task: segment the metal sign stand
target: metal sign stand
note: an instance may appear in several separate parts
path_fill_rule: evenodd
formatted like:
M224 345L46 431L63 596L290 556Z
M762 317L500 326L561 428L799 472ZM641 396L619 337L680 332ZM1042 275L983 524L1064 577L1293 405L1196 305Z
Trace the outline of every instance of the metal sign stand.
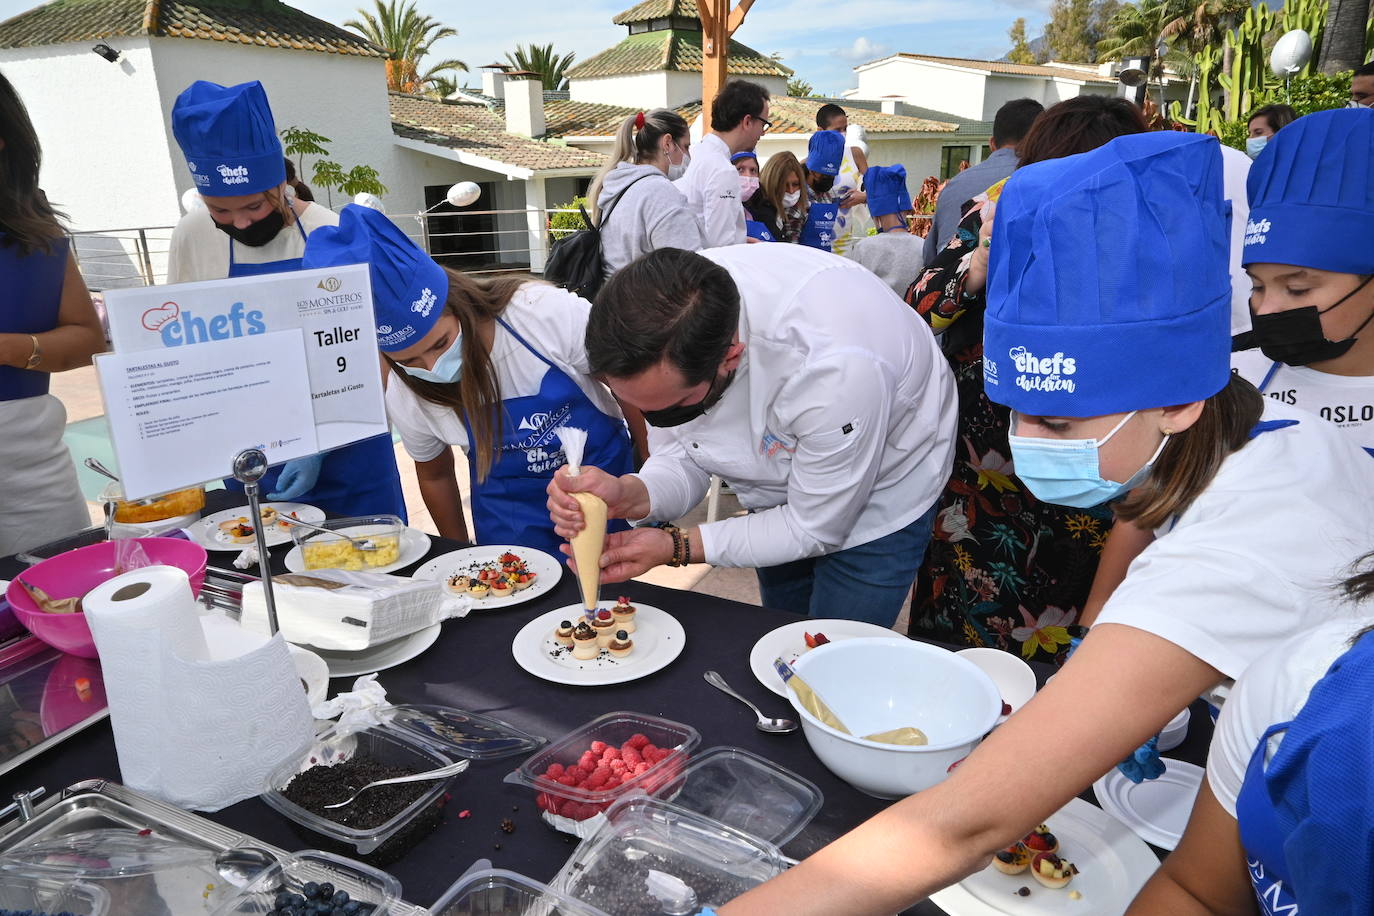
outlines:
M251 521L254 531L259 560L259 571L264 593L270 637L278 634L278 624L268 550L261 520L260 501L260 480L269 468L264 451L256 448L249 448L238 453L233 460L232 476L243 485L249 504Z

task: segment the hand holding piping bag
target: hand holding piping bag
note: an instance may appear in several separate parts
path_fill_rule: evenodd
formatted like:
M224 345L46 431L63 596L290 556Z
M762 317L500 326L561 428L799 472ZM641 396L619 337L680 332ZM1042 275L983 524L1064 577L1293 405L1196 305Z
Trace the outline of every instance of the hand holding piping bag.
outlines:
M589 493L580 492L570 494L581 506L585 522L584 527L569 539L576 565L585 611L594 612L599 602L600 561L605 541L608 510L604 499ZM568 427L560 427L553 430L562 443L568 459L568 476L579 476L587 437L586 431Z

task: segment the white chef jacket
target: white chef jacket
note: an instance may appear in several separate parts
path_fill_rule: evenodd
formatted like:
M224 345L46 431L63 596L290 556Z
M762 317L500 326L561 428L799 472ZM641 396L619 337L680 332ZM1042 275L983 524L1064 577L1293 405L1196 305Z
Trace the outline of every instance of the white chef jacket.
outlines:
M216 227L212 218L204 209L196 208L183 215L172 233L169 249L167 283L176 283L227 278L229 271L230 238ZM234 243L234 257L238 263L253 264L299 258L304 255L305 241L300 230L307 236L321 226L338 226L339 216L323 206L311 201L299 217L300 229L295 224L286 226L266 245L257 247Z
M746 241L745 215L740 197L739 174L730 160L731 153L728 146L715 134L708 134L692 147L690 163L685 173L675 184L687 200L689 208L698 216L703 228L704 244L708 248L742 244Z
M853 262L806 246L761 243L702 251L731 274L741 293L739 339L746 345L740 366L720 401L703 416L675 428L650 428L651 455L639 473L650 494L652 520L679 519L702 499L713 473L729 482L749 514L701 526L706 562L719 566L766 567L864 544L903 528L925 513L937 499L952 469L957 403L952 374L927 325L876 276Z

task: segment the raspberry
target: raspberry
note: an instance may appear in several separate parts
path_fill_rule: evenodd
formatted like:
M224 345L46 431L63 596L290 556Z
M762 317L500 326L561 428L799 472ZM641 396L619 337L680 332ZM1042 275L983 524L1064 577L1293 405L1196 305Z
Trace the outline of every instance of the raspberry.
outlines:
M572 775L566 774L558 778L557 782L564 786L575 787L578 785L578 779Z
M612 747L606 747L601 755L601 759L606 760L614 760L623 757L622 752L620 749Z
M650 744L650 740L643 734L637 733L630 738L627 744L637 750L644 748Z
M622 758L628 767L632 767L644 761L639 753L632 748L627 748L623 753Z
M647 772L650 768L651 764L647 762L641 762L634 767L634 772L637 776Z
M586 787L594 789L604 786L611 777L611 770L607 765L596 769L588 778L585 784Z
M589 770L579 765L567 769L566 775L573 777L579 783L585 780L588 774Z
M565 771L564 765L556 763L549 766L545 773L546 776L552 779L556 779L563 775Z
M608 746L604 741L596 740L591 743L590 750L597 755L601 755L606 750Z
M600 758L598 755L589 750L583 753L580 758L577 765L585 769L594 769Z
M625 772L628 767L624 760L613 760L609 765L612 774Z

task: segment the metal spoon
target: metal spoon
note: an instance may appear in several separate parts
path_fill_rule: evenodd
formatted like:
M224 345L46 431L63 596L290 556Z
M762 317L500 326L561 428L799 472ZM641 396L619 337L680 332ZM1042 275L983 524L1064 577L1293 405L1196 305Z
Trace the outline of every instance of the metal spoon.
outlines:
M94 457L87 457L83 462L89 469L119 484L121 479ZM124 501L131 505L140 506L152 505L156 501L156 497L130 501ZM113 504L108 501L105 505L109 506ZM109 527L107 522L107 532Z
M238 888L244 888L262 871L276 863L277 859L266 851L249 846L226 849L215 857L214 864L217 872L226 882Z
M333 534L349 541L358 551L369 552L379 550L378 545L370 539L365 537L354 538L336 530L313 524L285 514L278 514L277 519L287 524L313 529L317 531Z
M707 670L703 676L706 682L714 687L748 706L757 716L756 728L761 732L773 734L783 734L792 732L797 730L799 726L795 721L785 718L767 718L756 705L732 689L719 673L713 670Z
M470 761L463 760L441 768L417 774L374 781L364 786L343 802L322 806L326 809L337 809L352 803L364 792L373 787L439 779L458 774L462 772L468 768Z

